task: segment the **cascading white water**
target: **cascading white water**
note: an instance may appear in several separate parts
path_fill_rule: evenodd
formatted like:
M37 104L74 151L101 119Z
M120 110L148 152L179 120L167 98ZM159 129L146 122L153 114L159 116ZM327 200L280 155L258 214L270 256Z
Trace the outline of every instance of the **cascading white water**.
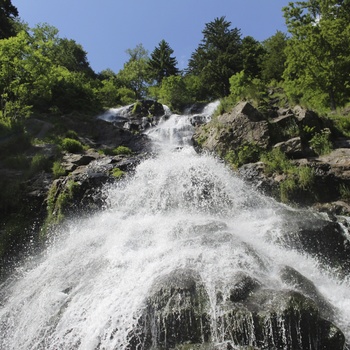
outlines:
M191 268L200 274L212 302L213 318L215 318L215 293L218 285L224 294L230 277L237 271L247 271L267 286L278 289L285 287L276 272L280 266L288 265L293 267L316 284L319 290L337 310L337 325L350 338L350 314L349 281L341 281L326 271L319 268L316 260L292 250L287 250L273 242L282 234L286 218L283 206L253 191L239 179L219 160L209 155L198 155L188 142L193 128L186 117L175 115L148 133L154 138L158 155L139 164L132 178L106 189L108 193L108 208L88 219L83 219L70 223L68 230L55 236L45 254L21 269L2 286L0 304L0 349L8 350L67 349L123 349L127 341L127 337L141 314L148 292L156 279L178 268Z

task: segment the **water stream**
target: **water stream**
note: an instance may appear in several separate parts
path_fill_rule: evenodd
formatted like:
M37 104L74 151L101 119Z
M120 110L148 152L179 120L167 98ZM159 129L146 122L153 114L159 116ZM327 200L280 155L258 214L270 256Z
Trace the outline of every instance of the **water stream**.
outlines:
M156 279L178 268L190 268L198 272L204 283L215 312L215 294L219 285L224 294L230 277L237 271L246 271L270 288L279 289L286 288L277 272L281 266L289 265L314 282L320 292L336 309L336 324L350 339L350 284L349 280L339 279L330 271L320 268L316 260L305 254L288 249L276 243L283 233L290 209L252 190L219 160L209 155L196 153L190 143L193 128L186 116L173 115L148 132L154 141L155 156L146 160L138 166L133 176L115 186L106 188L108 195L108 207L99 213L87 219L78 219L68 224L68 229L56 235L45 252L17 270L15 274L1 286L0 313L0 349L6 350L69 349L124 349L127 338L142 311L148 292Z

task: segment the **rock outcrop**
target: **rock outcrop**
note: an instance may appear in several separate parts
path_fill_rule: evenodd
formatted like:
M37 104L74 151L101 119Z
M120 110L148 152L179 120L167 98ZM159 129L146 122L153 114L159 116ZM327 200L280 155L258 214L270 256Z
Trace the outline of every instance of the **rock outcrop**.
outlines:
M307 350L326 349L343 349L345 341L344 335L327 317L332 317L320 310L326 303L313 284L293 269L286 266L281 271L281 278L289 284L296 284L298 290L288 289L282 290L266 289L261 283L244 272L237 272L230 284L230 291L228 299L218 290L216 300L210 298L205 285L201 279L199 274L192 270L182 269L173 272L156 281L146 301L144 311L128 338L128 349L172 349L234 349L247 347L257 349L303 349Z
M308 167L312 171L313 183L306 188L302 188L291 193L289 201L298 205L311 206L332 214L349 214L348 202L350 197L350 142L339 134L334 128L330 120L319 117L316 113L297 106L293 108L279 108L262 115L248 102L240 102L230 112L220 116L208 123L197 127L193 138L196 149L204 149L215 153L223 157L235 155L241 160L241 153L253 148L255 153L278 149L286 156L295 167ZM267 174L264 162L256 162L258 156L245 158L238 165L238 172L244 179L253 183L256 187L267 195L279 198L279 188L286 179L286 175L278 171ZM324 136L333 148L328 155L318 155L317 144L311 140L315 136Z

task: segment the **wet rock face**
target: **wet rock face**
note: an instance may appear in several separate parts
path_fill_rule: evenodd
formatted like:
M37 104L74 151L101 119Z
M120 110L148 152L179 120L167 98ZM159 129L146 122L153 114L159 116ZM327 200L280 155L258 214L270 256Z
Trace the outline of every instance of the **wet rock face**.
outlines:
M168 349L173 348L177 345L187 343L193 344L206 342L210 339L209 308L209 300L208 295L200 279L199 275L190 270L179 270L164 278L155 284L146 303L146 308L144 313L139 320L137 327L129 334L129 345L128 349L146 349L161 348Z
M343 348L345 340L341 331L328 320L322 317L319 307L325 303L313 284L298 272L288 267L283 267L281 271L281 278L288 283L297 283L300 289L306 291L308 296L294 290L278 290L267 289L261 282L244 272L238 272L233 278L229 287L229 293L225 295L218 290L214 307L198 273L194 271L183 269L175 271L156 282L147 299L144 311L139 319L136 327L130 332L128 349L235 349L239 348L276 349L306 349L310 350L327 349L339 350ZM317 300L311 300L314 296Z
M217 333L219 338L219 342L231 342L236 345L256 347L262 349L342 349L344 344L344 337L340 330L331 323L320 317L318 308L312 300L295 291L278 291L266 289L261 289L247 298L242 304L233 304L231 309L218 316L217 321Z

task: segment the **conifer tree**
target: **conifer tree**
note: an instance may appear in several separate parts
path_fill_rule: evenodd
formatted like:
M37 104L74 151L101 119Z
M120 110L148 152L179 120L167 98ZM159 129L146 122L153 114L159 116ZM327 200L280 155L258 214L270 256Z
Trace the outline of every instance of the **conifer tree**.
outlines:
M155 80L159 85L165 77L169 77L173 75L178 75L179 71L176 66L177 62L176 58L171 56L174 52L167 42L163 39L151 54L151 58L148 62L148 67L150 78Z
M19 14L17 9L11 2L11 0L0 0L0 39L8 38L16 34L13 21Z
M202 31L203 35L202 41L191 57L188 68L188 73L199 76L202 82L207 88L206 94L208 99L212 99L227 96L230 92L230 85L229 81L230 77L243 69L243 64L241 54L242 41L240 31L238 28L231 29L231 22L226 21L225 17L220 17L205 25L205 29Z

